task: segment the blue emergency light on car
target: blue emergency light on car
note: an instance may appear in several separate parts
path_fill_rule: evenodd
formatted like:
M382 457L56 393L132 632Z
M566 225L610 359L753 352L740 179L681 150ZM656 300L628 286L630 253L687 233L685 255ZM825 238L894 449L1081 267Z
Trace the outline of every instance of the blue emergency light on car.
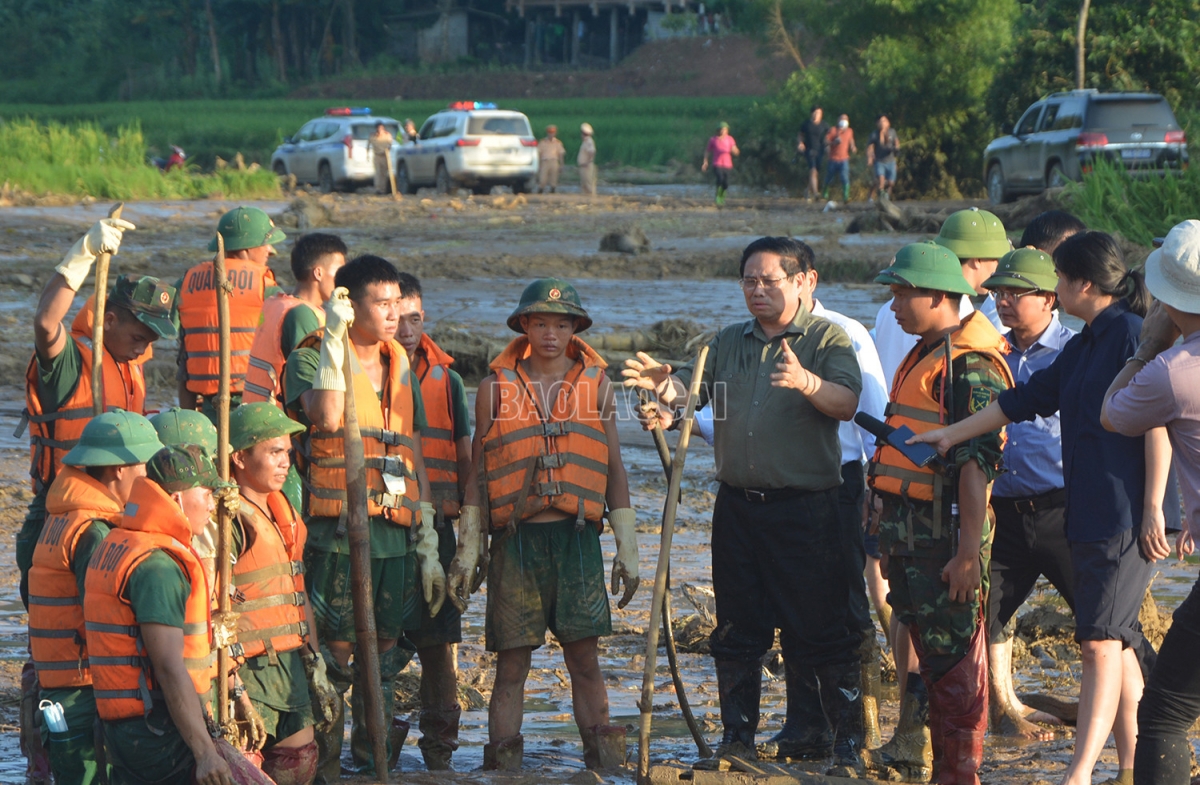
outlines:
M326 109L325 116L370 116L372 113L371 109L367 107L337 107Z
M453 110L458 110L491 109L493 110L498 108L494 102L458 101L449 103L448 109Z

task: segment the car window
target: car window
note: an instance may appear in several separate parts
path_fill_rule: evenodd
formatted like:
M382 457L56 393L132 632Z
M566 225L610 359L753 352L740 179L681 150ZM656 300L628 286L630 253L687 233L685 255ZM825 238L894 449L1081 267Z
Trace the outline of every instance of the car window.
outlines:
M1052 102L1047 104L1047 107L1043 115L1038 128L1038 132L1050 130L1053 126L1062 105L1062 102Z
M1083 101L1068 99L1060 104L1055 117L1052 121L1043 121L1043 127L1049 130L1065 130L1082 127L1083 123L1083 110L1085 105Z
M304 125L296 134L294 137L294 142L303 142L310 141L313 137L314 128L316 124L313 122L309 122Z
M1091 102L1087 116L1087 128L1114 129L1150 126L1174 128L1178 127L1173 114L1165 99L1159 98L1148 100L1125 99L1111 100L1098 100Z
M1014 130L1014 135L1028 135L1033 133L1037 127L1037 123L1044 105L1040 103L1031 107L1022 118Z
M473 116L468 120L467 135L500 135L533 136L527 119L522 116Z
M354 139L359 140L365 140L370 138L375 132L376 122L356 124L352 126L352 134ZM398 123L394 122L384 122L383 124L388 133L392 135L394 139L399 137L400 131Z
M418 134L418 139L429 139L432 135L434 126L436 125L436 118L429 118L422 126Z
M437 137L445 137L454 134L458 125L459 115L446 115L440 119L435 133Z
M331 138L338 134L341 128L341 124L335 121L336 122L327 122L321 125L318 129L316 139L321 140Z

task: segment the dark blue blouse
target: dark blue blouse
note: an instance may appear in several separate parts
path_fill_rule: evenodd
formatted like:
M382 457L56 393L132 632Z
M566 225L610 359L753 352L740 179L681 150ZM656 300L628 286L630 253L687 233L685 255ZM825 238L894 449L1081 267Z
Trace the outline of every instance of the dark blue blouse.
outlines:
M1137 348L1142 321L1122 300L1102 311L1092 322L1066 344L1052 365L1034 373L1028 381L1002 393L997 400L1008 420L1018 422L1060 413L1064 478L1067 493L1066 534L1070 541L1091 542L1107 540L1125 530L1140 527L1144 492L1145 461L1143 437L1128 437L1104 430L1099 419L1107 388ZM1165 512L1169 528L1172 523L1172 513L1169 502ZM1173 482L1168 488L1167 499L1175 498Z

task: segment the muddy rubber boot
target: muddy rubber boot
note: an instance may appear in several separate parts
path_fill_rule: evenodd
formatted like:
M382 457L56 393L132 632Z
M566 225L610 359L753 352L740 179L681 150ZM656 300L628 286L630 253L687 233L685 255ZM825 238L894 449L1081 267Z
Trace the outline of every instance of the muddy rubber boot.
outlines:
M326 648L322 647L321 654L325 661L328 678L341 697L337 704L333 727L328 731L323 732L314 728L314 734L318 749L318 759L315 785L334 785L339 782L341 775L341 752L344 740L345 704L345 693L350 689L353 679L351 667L342 668Z
M352 715L350 745L354 770L358 774L373 775L375 770L371 743L365 724L365 706L362 696L366 688L356 666L354 672L354 688L351 694L351 707ZM379 655L380 673L385 721L390 728L394 713L395 695L395 680L411 660L416 650L402 638L397 645ZM390 738L388 756L391 757Z
M718 770L723 756L734 756L757 761L755 742L760 713L762 666L756 658L750 661L714 660L717 677L723 733L722 740L713 758L700 761L692 767L703 770Z
M819 681L822 703L833 730L833 766L825 773L829 776L837 776L849 778L861 777L866 771L861 755L863 734L862 691L860 663L851 663L821 666L815 669Z
M517 734L494 743L488 742L484 747L483 770L488 771L518 771L522 769L523 755L523 735Z
M966 656L930 687L931 729L935 744L940 732L942 747L936 782L940 785L979 785L977 771L982 762L984 736L987 730L988 716L987 652L983 624L978 624Z
M760 757L769 760L821 760L831 756L833 747L832 731L821 704L820 692L815 673L811 667L792 663L785 660L786 716L783 728L777 734L756 748Z
M894 735L888 743L877 749L870 749L865 753L868 769L884 774L893 773L905 782L922 783L931 782L933 755L928 724L929 714L928 693L924 682L918 674L907 674L907 696L902 706Z
M52 776L49 755L42 742L40 728L37 719L38 705L40 701L40 690L35 667L32 661L27 661L22 668L21 679L20 723L19 746L26 759L26 785L50 785Z
M284 747L274 746L264 751L261 769L278 785L310 785L316 776L319 752L315 741L299 747Z
M410 723L398 717L393 716L388 738L389 749L388 756L389 772L397 769L401 752L411 728Z
M439 710L430 709L422 710L419 716L419 726L422 736L418 742L427 769L433 771L450 769L451 756L459 747L458 737L461 707L456 704L451 708Z
M627 750L626 731L623 726L597 725L590 728L579 728L584 752L583 757L586 768L593 770L604 770L624 767L627 759Z
M882 654L873 627L868 631L864 631L860 654L861 682L863 690L862 704L863 722L863 748L868 749L879 747L882 743L878 718L881 687L881 677L880 662Z

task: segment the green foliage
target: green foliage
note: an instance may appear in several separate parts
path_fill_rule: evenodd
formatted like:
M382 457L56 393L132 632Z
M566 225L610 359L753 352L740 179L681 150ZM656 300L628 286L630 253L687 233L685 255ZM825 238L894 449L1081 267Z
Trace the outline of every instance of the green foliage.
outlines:
M151 150L164 154L172 143L186 149L190 159L209 169L217 156L229 160L240 151L247 162L256 161L267 167L272 152L284 137L295 133L304 122L322 114L328 106L367 104L378 115L413 119L419 127L428 115L445 107L445 101L282 100L256 100L132 102L72 105L0 104L0 117L31 117L44 122L87 124L114 136L122 126L139 125ZM560 136L573 154L580 141L579 124L587 120L595 127L600 163L646 167L683 159L699 163L705 143L721 119L736 124L750 108L753 98L612 98L608 99L556 99L501 102L501 106L526 112L539 137L547 124L558 124Z
M795 72L778 95L756 107L753 118L756 152L764 156L764 174L769 177L787 168L793 153L795 135L813 103L822 103L829 123L841 112L849 113L860 151L864 151L877 114L888 114L902 141L899 191L954 198L962 190L979 191L980 155L991 134L984 100L1004 51L1009 49L1018 0L847 0L831 5L819 0L792 0L784 5L785 28L801 31L798 38L800 53L811 58L806 69Z
M193 198L216 196L232 198L267 198L279 195L277 176L267 170L247 171L228 169L201 175L194 168L163 173L146 161L146 147L140 127L136 124L120 126L113 137L91 122L67 125L52 122L43 124L29 118L0 123L0 179L20 189L37 194L54 193L110 199Z
M1089 227L1121 235L1132 242L1149 247L1153 238L1165 236L1174 225L1196 216L1196 206L1200 201L1200 169L1190 168L1179 175L1131 177L1125 169L1100 160L1092 171L1084 176L1083 182L1069 184L1067 191L1072 209Z

